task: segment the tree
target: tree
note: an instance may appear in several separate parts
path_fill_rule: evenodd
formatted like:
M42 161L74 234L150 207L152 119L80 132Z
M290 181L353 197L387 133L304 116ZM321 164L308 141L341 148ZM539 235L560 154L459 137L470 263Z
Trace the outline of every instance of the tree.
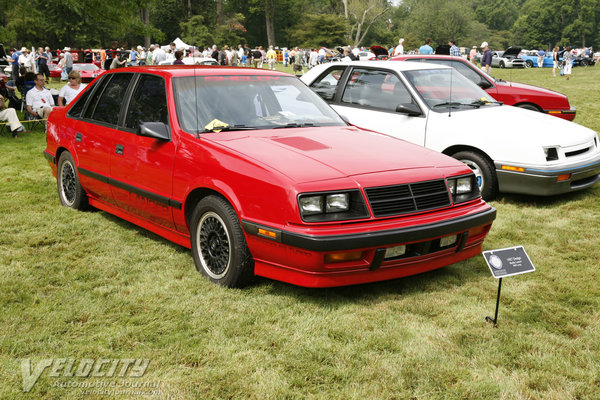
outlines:
M346 20L335 15L319 14L309 14L305 16L307 17L300 20L297 25L287 31L290 43L293 43L293 45L305 48L322 46L329 47L339 46L345 42L349 28Z
M346 19L351 27L350 31L348 35L348 40L353 43L354 47L360 45L369 31L373 23L385 15L390 9L388 2L384 0L342 0L344 7L344 15Z

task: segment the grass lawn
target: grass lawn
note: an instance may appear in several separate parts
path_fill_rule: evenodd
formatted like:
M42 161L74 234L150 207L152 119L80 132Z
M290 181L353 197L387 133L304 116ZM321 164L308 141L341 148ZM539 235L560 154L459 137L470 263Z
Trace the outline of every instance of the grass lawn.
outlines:
M524 245L537 271L503 280L498 329L483 320L494 312L497 285L481 256L433 272L394 281L336 289L311 290L263 279L245 290L229 290L210 283L195 271L190 251L103 212L76 212L59 205L55 180L43 155L45 135L40 129L13 140L8 134L0 134L0 399L61 398L286 399L600 399L600 184L587 191L548 199L506 195L491 203L499 214L484 246L485 250ZM600 66L574 69L571 81L551 77L551 69L493 70L493 76L544 86L567 94L578 111L576 122L600 131ZM150 359L144 377L102 378L53 377L48 367L28 394L22 391L21 359L31 359L32 369L43 359L76 359L76 365L84 359ZM98 382L123 384L127 385L152 384L159 393L146 397L124 392L86 394L85 389L60 386ZM520 129L510 121L496 121L511 129Z

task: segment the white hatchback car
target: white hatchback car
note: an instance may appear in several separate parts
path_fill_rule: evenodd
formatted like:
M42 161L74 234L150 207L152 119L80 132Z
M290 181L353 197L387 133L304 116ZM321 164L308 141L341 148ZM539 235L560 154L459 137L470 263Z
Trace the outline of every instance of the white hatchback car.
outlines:
M351 124L419 144L457 158L472 168L476 175L484 198L491 199L499 192L547 196L589 188L600 180L600 148L597 133L577 124L543 114L505 105L496 101L487 93L455 70L442 65L380 61L360 62L356 61L318 65L300 78L325 100ZM513 128L509 129L499 121L510 121Z

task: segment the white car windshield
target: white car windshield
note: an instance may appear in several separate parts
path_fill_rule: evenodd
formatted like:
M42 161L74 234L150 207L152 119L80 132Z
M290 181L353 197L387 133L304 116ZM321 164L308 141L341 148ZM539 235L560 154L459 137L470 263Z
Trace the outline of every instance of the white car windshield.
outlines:
M316 94L295 77L281 76L272 76L236 75L234 76L220 76L178 77L173 79L176 107L180 126L187 132L198 133L222 130L265 129L274 128L345 125L342 119Z
M482 89L461 74L451 69L428 69L426 70L405 71L404 75L417 91L432 110L436 111L443 112L449 108L458 109L465 109L483 106L483 105L498 104L493 98Z
M94 71L99 69L96 65L92 64L74 64L73 67L74 70L85 71Z

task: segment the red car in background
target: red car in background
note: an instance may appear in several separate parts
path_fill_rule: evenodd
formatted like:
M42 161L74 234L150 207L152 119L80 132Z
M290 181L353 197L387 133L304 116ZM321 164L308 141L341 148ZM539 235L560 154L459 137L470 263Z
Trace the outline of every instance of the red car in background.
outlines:
M445 155L395 138L347 125L318 95L293 75L259 69L200 66L153 66L115 69L102 74L69 105L55 109L48 118L45 156L57 181L58 197L63 205L77 210L92 206L122 218L191 249L197 269L211 281L229 287L244 286L256 275L310 287L328 287L379 281L425 272L478 255L497 211L482 200L474 174L466 165Z
M100 75L106 71L106 70L99 68L96 64L90 63L73 63L73 71L76 71L80 73L83 82L90 82ZM49 69L51 78L56 78L60 79L62 72L62 67L58 64L48 64Z
M453 67L463 75L482 88L495 99L507 105L515 106L552 115L571 121L576 117L576 109L570 105L567 96L557 92L531 85L495 79L468 61L460 57L454 57L446 55L401 55L390 58L393 61L431 62Z

